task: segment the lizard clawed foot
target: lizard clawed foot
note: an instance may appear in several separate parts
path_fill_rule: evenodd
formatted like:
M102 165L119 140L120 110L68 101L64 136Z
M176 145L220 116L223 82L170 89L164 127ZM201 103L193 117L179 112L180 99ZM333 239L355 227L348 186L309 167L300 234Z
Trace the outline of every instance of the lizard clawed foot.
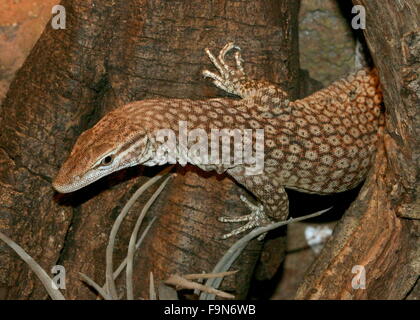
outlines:
M245 76L245 73L242 64L243 61L240 54L240 48L232 42L226 44L219 54L218 59L213 55L207 47L205 50L206 53L212 62L218 70L221 75L205 70L201 73L203 73L204 77L208 77L213 79L214 85L223 90L233 94L239 94L236 89L236 82L241 78ZM229 66L225 61L225 55L234 48L238 50L234 55L236 63L236 69Z
M233 236L254 228L257 227L266 225L271 222L269 218L265 215L262 204L256 205L250 202L245 196L241 195L240 198L251 210L251 214L243 216L237 217L220 217L218 220L222 222L234 223L241 222L247 222L246 224L221 237L222 239L226 239ZM266 234L262 234L262 235L258 237L258 240L262 240Z

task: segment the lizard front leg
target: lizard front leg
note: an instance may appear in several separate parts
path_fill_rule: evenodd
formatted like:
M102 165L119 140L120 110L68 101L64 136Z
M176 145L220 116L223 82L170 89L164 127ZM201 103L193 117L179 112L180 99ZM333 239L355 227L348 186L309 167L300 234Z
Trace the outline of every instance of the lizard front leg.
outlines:
M256 227L267 225L271 222L267 217L264 212L264 208L262 204L258 204L256 205L249 201L245 196L241 195L240 198L248 207L252 212L250 214L238 217L228 217L226 216L218 218L220 222L230 223L247 222L246 224L234 230L229 233L222 236L222 239L226 239L233 236L252 229Z
M260 203L254 204L244 196L239 197L247 206L251 210L250 214L238 217L220 217L218 221L229 223L247 222L246 224L222 236L222 239L226 239L233 236L258 227L267 225L276 221L280 221L286 219L289 209L289 203L286 191L283 187L278 188L278 189L267 192L261 192L262 189L256 190L251 190L257 197ZM262 237L258 239L264 238Z
M212 78L215 86L225 91L239 96L243 98L262 96L277 98L276 101L277 105L280 101L280 99L284 99L288 96L282 89L267 81L263 80L251 80L246 75L242 63L243 61L240 52L240 47L231 42L226 44L219 54L217 58L212 54L208 48L204 50L214 65L219 70L219 75L208 70L205 70L201 73L206 77ZM237 50L234 55L236 64L236 69L229 66L225 61L225 57L228 52L235 49Z

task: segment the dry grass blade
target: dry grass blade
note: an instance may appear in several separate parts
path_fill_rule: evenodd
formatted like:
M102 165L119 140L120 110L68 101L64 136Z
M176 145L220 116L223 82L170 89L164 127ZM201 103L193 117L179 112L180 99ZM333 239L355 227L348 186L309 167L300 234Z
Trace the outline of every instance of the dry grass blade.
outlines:
M135 247L136 251L140 246L151 227L155 221L157 219L154 216L148 225L143 232L141 236L137 242ZM114 280L118 277L125 267L127 263L127 256L120 264L118 268L115 270L113 275L114 279ZM107 287L104 284L103 288Z
M165 282L165 283L186 289L197 289L203 292L224 298L228 299L232 299L236 298L232 295L223 291L191 281L184 278L178 275L171 275Z
M195 274L191 274L183 275L182 277L188 280L207 279L215 278L219 278L227 276L232 275L238 272L238 270L234 270L236 271L231 271L216 273L209 273Z
M94 281L86 275L80 272L79 273L79 274L86 283L92 287L106 300L112 300L111 298L103 288L102 288Z
M222 257L213 270L213 273L223 272L227 271L249 242L253 239L267 232L275 229L282 226L312 218L320 215L326 212L332 208L328 208L314 213L297 218L291 218L285 221L282 221L265 226L254 229L236 242L230 247L223 257ZM224 278L211 278L206 281L206 286L218 288L223 279ZM203 292L200 296L200 300L211 300L215 299L214 294L210 294Z
M136 191L123 208L121 212L115 221L110 233L108 245L106 251L106 286L108 294L110 295L112 299L118 299L117 292L113 275L113 251L115 242L115 238L123 220L136 200L143 194L145 190L155 183L163 176L167 174L174 166L169 166L163 170L157 175L149 180Z
M106 288L106 284L105 284L101 287L91 279L87 276L82 273L80 273L83 279L86 282L98 291L99 294L106 300L111 300L110 296L107 293ZM139 248L143 240L147 234L152 225L156 219L156 217L153 217L151 221L147 227L145 229L136 244L136 250ZM125 267L127 263L127 258L125 258L113 274L114 280L117 278Z
M52 280L41 266L29 255L25 251L25 250L4 234L0 232L0 240L4 241L4 242L20 256L22 260L28 264L28 265L41 281L52 300L65 300L64 296L61 293L58 289L54 289Z
M133 279L132 275L133 271L133 265L134 255L136 247L136 241L138 232L140 228L142 222L147 212L152 205L163 190L168 182L173 176L168 176L155 192L147 202L144 206L137 220L134 228L130 238L128 249L127 257L126 276L127 300L133 300Z
M149 299L152 300L157 300L155 288L154 283L154 279L153 274L154 273L150 272L149 283L150 283L149 288Z

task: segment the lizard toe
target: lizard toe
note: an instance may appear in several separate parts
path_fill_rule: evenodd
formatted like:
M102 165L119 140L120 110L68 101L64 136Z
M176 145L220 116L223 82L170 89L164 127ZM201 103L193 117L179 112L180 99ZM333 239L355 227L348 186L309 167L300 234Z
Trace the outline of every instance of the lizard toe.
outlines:
M247 222L246 224L240 227L235 229L229 233L222 236L222 239L226 239L257 227L264 226L270 224L272 221L265 215L263 206L261 204L255 205L248 201L245 197L241 197L241 200L244 201L251 210L250 214L238 217L220 217L218 221L232 223L243 222ZM265 237L261 236L257 239L261 240Z

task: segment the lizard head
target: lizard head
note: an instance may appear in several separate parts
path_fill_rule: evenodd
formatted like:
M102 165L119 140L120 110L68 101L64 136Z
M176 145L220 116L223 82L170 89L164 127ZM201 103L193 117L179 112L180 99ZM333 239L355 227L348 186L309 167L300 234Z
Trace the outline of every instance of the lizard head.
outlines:
M121 169L140 164L150 159L150 145L148 136L145 130L139 126L133 124L129 117L119 116L112 112L102 119L92 128L82 133L76 142L68 158L62 166L53 182L54 189L61 193L67 193L75 191L84 187L101 178Z

